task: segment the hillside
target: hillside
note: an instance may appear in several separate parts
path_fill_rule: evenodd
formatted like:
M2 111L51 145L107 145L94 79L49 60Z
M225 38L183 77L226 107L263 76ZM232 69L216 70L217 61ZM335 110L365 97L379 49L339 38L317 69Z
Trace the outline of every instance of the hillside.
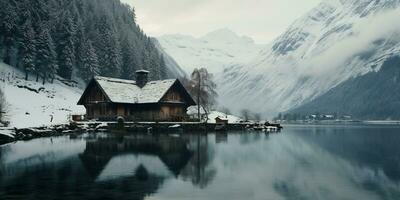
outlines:
M168 56L159 51L148 36L144 33L136 22L134 9L118 0L19 0L11 0L9 1L0 1L0 18L4 20L0 24L0 59L5 63L25 71L27 75L32 76L44 82L51 82L57 75L66 79L77 80L82 79L87 81L95 75L134 79L134 70L145 69L151 71L150 78L156 80L167 78L178 74L179 66L173 65L168 67L164 57Z
M10 121L10 127L35 127L45 125L65 123L69 123L69 115L74 114L84 114L85 110L84 107L76 105L82 93L82 89L80 89L76 83L63 80L64 79L56 79L53 84L47 84L43 85L34 81L24 81L24 72L0 62L0 87L4 94L6 107L5 108L6 113L5 120ZM51 123L51 115L53 115L53 120Z
M379 72L372 72L365 75L349 79L331 90L308 103L290 111L290 113L299 113L304 115L308 115L317 113L336 114L339 116L348 115L356 119L377 119L381 120L394 119L400 119L400 114L399 110L400 106L400 80L400 57L394 57L385 61Z
M392 57L400 54L399 26L394 26L400 16L399 7L400 1L394 0L377 1L373 0L362 1L358 0L343 1L337 0L325 0L315 8L292 24L284 33L265 48L257 58L246 64L236 65L226 69L217 78L220 88L220 102L229 107L235 108L236 112L243 108L248 108L255 112L260 112L265 116L272 117L278 113L294 109L319 97L339 85L349 80L371 73L380 73L383 63ZM378 84L377 90L387 90L396 85L384 84ZM355 105L358 97L352 100ZM368 98L363 101L374 101ZM366 85L359 89L366 89Z
M177 78L185 76L180 66L144 33L136 22L134 9L118 0L18 0L0 1L0 18L4 20L0 24L0 77L2 82L0 84L6 104L6 120L11 122L10 127L26 127L62 123L68 122L68 116L75 113L85 113L84 107L75 106L86 83L95 75L128 79L135 79L135 71L139 69L145 69L150 71L150 79L155 80L170 78Z

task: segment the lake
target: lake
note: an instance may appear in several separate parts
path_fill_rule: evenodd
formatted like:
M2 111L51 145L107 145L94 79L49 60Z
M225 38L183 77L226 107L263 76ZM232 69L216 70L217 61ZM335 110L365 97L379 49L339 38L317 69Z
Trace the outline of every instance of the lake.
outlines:
M261 200L278 200L282 199L297 200L382 199L400 199L400 127L379 125L363 126L285 126L280 134L265 134L261 132L230 132L226 134L177 134L153 136L149 135L120 135L103 133L49 138L43 138L9 144L0 147L0 199L115 199L182 200L191 199L240 200L250 199Z

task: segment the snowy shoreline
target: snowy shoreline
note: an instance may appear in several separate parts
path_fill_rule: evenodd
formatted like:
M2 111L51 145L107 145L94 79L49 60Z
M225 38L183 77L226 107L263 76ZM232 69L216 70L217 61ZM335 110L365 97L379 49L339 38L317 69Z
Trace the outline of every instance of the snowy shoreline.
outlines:
M86 130L76 126L65 124L62 124L58 125L46 126L31 128L16 128L4 127L0 127L0 145L18 141L22 141L29 140L37 138L48 137L67 135L71 134L82 133Z

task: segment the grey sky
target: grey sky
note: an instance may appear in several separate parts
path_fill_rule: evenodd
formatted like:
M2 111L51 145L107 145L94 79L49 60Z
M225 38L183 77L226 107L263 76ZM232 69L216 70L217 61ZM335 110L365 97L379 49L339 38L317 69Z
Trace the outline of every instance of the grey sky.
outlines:
M220 28L228 28L236 32L241 35L246 35L251 37L258 43L267 43L279 35L296 19L304 14L318 4L322 0L120 0L135 7L138 23L149 36L159 36L165 34L184 34L196 36L200 36Z

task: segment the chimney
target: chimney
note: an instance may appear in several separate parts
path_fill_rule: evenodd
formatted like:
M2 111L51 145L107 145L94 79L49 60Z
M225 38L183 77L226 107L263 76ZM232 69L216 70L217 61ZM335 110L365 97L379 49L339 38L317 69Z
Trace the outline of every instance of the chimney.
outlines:
M148 81L148 77L149 71L145 70L137 70L136 73L136 85L141 88L143 88L146 84Z

